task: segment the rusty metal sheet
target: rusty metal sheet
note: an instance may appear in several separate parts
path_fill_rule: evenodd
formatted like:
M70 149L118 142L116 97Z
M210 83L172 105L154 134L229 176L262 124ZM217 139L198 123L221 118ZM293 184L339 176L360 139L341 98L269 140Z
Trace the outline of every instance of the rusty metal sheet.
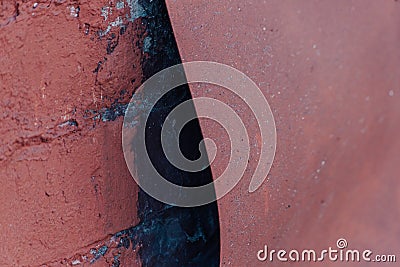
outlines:
M271 171L262 186L253 193L248 193L250 178L257 165L260 146L259 130L252 110L229 91L216 86L191 84L191 92L194 97L206 96L220 100L232 107L243 120L249 133L251 146L250 159L242 180L228 195L218 200L221 231L221 266L265 266L257 257L257 253L267 245L269 249L313 249L337 248L336 241L341 238L347 239L349 249L370 249L375 254L383 253L392 254L400 249L398 221L400 217L399 167L400 151L399 131L400 111L400 6L397 1L207 1L190 0L182 1L167 0L167 5L183 63L200 60L224 63L243 72L257 84L269 103L276 121L277 135L277 152ZM217 124L209 119L200 119L203 135L214 140L219 152L211 165L215 180L229 164L230 140L225 131ZM321 264L339 266L343 263L326 261ZM268 266L282 266L276 260ZM308 266L308 262L296 264Z

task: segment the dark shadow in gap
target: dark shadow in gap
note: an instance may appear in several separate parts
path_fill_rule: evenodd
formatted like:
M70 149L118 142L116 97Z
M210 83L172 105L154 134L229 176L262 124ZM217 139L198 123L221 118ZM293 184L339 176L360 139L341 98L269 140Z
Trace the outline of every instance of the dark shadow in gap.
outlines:
M131 234L131 238L136 239L135 243L140 245L139 253L143 267L154 266L160 267L189 266L219 266L220 256L220 236L217 203L215 202L200 207L184 208L168 205L156 200L140 190L138 201L138 215L141 222ZM212 182L212 174L209 167L200 172L194 173L179 170L169 163L164 154L161 145L161 130L163 122L172 109L181 103L192 98L188 86L184 85L172 90L161 99L153 109L146 126L146 146L152 161L159 172L167 179L176 184L187 186L195 186L202 185ZM181 63L180 57L164 1L156 0L138 0L139 4L147 15L141 20L146 29L146 35L143 49L147 55L142 63L144 79L147 79L162 69ZM198 120L196 119L187 124L183 129L179 137L182 153L189 159L196 159L200 156L199 143L203 138ZM135 155L139 160L142 155Z

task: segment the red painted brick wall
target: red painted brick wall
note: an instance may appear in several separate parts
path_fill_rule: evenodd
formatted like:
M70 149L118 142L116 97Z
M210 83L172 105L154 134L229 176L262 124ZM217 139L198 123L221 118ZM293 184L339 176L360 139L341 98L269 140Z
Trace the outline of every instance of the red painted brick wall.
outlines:
M1 180L0 195L0 266L36 266L40 264L61 265L84 262L83 256L94 258L88 250L108 241L115 232L137 224L136 200L138 188L126 167L121 148L122 115L114 119L113 107L129 101L129 97L141 82L141 26L137 17L131 17L131 7L107 1L15 1L0 1L0 88L1 92L0 111L0 176Z

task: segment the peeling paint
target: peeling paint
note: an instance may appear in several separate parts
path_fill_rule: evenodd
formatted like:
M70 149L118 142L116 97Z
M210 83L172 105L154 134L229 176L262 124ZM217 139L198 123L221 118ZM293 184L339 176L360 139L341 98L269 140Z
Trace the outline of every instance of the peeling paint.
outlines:
M121 17L117 17L115 20L109 23L105 31L100 32L100 36L104 36L108 34L114 26L115 27L120 27L120 28L125 25L124 24L123 21Z
M143 41L143 50L144 52L149 53L151 50L152 42L152 38L150 36L146 36Z
M116 4L116 8L118 9L122 9L126 6L125 5L124 1L120 1L122 2L117 2Z
M139 0L126 0L128 6L130 10L130 16L129 20L132 21L133 21L138 18L147 16L147 14L145 10L141 4L140 5Z
M101 15L104 19L104 21L107 21L108 19L109 14L111 14L111 12L112 12L110 7L106 6L104 7L102 7L101 11Z
M70 12L70 16L75 18L79 17L80 8L79 6L77 7L72 6L70 7L69 8Z
M104 31L100 31L99 34L102 37L106 35L110 32L112 28L117 27L121 27L119 28L126 27L127 22L134 22L136 19L148 16L145 10L138 0L126 0L126 5L124 1L117 2L114 7L119 10L124 8L127 5L129 9L129 13L125 15L125 19L119 16L113 21L109 23ZM101 15L104 19L104 21L108 21L113 12L112 7L108 6L104 6L101 10Z

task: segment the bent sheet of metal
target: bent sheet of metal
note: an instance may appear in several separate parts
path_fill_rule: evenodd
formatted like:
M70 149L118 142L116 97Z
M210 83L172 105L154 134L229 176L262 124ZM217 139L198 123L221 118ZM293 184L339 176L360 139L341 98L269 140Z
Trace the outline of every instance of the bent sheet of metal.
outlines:
M323 1L292 2L276 1L178 1L166 0L176 38L183 62L198 61L214 61L234 67L252 79L268 101L276 121L277 135L277 151L269 176L255 192L249 193L250 180L258 164L261 144L267 140L261 137L254 107L248 106L227 88L206 84L191 84L192 97L208 97L219 100L232 108L243 121L247 131L251 148L247 167L238 185L224 197L218 200L221 230L221 266L263 266L271 259L264 255L272 250L313 249L320 251L327 248L340 249L343 243L337 242L347 240L347 249L371 250L374 254L395 254L400 246L398 221L400 217L399 203L400 143L398 137L400 114L400 34L400 3L393 1ZM201 119L203 135L214 142L206 142L210 154L217 153L211 165L215 181L232 162L229 158L231 146L228 134L221 125L209 119ZM276 255L272 255L274 265L279 265ZM333 263L325 256L323 264ZM308 266L308 262L297 262L301 265ZM267 246L269 251L260 252Z

